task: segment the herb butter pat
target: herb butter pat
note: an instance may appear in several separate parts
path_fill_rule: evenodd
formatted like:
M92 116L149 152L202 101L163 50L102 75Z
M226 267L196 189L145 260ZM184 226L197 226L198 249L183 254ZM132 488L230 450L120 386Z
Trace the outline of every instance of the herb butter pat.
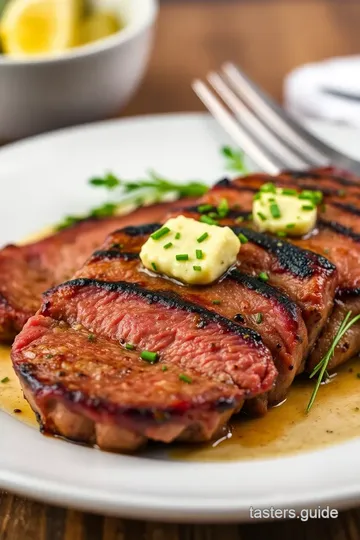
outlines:
M292 236L301 236L306 234L312 230L315 226L317 218L317 207L314 200L310 200L306 198L301 198L301 194L293 190L288 190L274 187L273 190L265 191L260 190L254 197L253 208L253 220L258 230L262 232L266 231L275 234L282 234Z
M179 216L167 221L162 228L152 234L142 247L140 254L141 261L147 269L176 279L184 283L196 285L205 285L213 282L226 272L236 261L241 244L239 239L229 227L220 227L203 223L183 216Z

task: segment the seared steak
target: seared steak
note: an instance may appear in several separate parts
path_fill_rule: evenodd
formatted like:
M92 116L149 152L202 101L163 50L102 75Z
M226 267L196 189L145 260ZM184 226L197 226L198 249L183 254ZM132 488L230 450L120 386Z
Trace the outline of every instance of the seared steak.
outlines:
M121 450L133 450L149 439L169 442L176 439L207 440L224 424L232 413L239 410L244 400L270 391L275 381L277 373L270 353L257 333L197 304L185 300L174 291L153 291L134 283L83 278L77 278L46 292L40 313L30 319L14 342L12 353L14 367L20 378L27 398L39 416L44 429L74 439L98 444L102 448ZM141 357L145 350L151 358ZM156 361L154 365L147 364L145 360Z
M284 398L296 374L302 370L308 344L306 328L299 308L288 296L258 279L235 270L230 271L226 278L210 286L197 286L186 287L169 280L156 277L142 270L138 256L140 249L150 234L160 228L160 223L146 226L129 227L109 235L102 250L96 251L84 267L75 276L110 281L124 281L136 283L152 291L174 291L184 299L202 306L258 332L273 355L279 374L275 386L271 391L269 397L270 405L278 402Z
M29 317L35 313L41 304L41 295L44 290L71 277L96 247L100 245L106 235L115 229L130 224L139 224L158 220L171 208L179 205L180 201L173 203L164 203L142 208L126 216L119 216L102 219L91 219L83 221L37 242L22 246L9 245L0 251L0 341L10 342L21 329Z

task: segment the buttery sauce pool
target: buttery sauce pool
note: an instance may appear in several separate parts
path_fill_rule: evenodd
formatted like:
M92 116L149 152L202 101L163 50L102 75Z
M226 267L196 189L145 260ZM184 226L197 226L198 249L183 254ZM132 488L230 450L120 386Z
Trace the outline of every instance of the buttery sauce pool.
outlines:
M356 358L339 369L338 373L326 384L322 385L310 413L306 415L305 410L313 388L313 382L305 380L297 380L291 389L285 402L269 411L265 417L257 419L248 419L242 417L232 421L230 430L223 438L203 445L175 447L169 451L170 457L183 460L202 461L219 461L240 460L290 454L297 452L319 448L360 436L360 360ZM17 378L12 368L10 357L10 347L0 347L0 381L5 380L0 385L0 409L29 425L37 426L34 413L24 398Z

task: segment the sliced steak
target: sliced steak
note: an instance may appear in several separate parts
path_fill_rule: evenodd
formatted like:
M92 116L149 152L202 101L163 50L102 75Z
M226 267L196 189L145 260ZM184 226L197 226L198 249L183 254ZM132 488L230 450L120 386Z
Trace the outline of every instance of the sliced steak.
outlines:
M84 329L75 329L52 319L39 315L32 317L15 341L12 354L15 369L20 379L26 397L37 414L43 431L90 444L97 444L100 448L118 451L134 451L149 439L167 442L174 440L185 440L198 441L210 439L218 432L234 411L241 409L243 391L232 385L221 383L217 380L202 376L195 370L188 368L186 372L193 382L189 384L180 379L182 372L179 366L172 364L151 365L139 359L138 353L124 350L118 343L97 336L95 341L89 339L89 333Z
M22 246L8 245L0 251L0 341L10 342L21 329L28 318L36 312L40 305L42 292L58 283L70 278L97 246L101 244L106 235L117 228L132 224L139 224L159 220L169 209L180 205L178 201L174 203L158 204L142 208L126 216L118 216L109 218L85 220L75 225L50 236L42 240Z
M270 405L283 400L296 373L302 370L308 344L306 328L299 308L288 296L258 279L235 270L227 274L226 278L210 286L195 286L187 287L170 280L157 277L143 271L138 257L138 253L150 234L160 228L160 223L137 227L129 227L111 234L107 239L101 250L96 251L87 263L75 276L110 281L128 281L152 290L174 291L185 300L195 303L254 330L260 334L265 344L270 350L275 360L276 367L279 373L274 389L270 392L269 399Z
M169 442L177 439L197 441L210 439L242 405L242 401L270 391L274 384L277 373L269 350L265 347L257 333L197 304L186 301L174 292L149 290L137 284L120 281L110 282L79 278L56 287L45 294L41 312L30 319L16 339L12 351L12 360L23 386L26 397L39 416L44 429L69 438L97 444L102 448L124 451L132 451L145 443L147 439ZM140 356L144 350L158 353L155 364L149 364Z

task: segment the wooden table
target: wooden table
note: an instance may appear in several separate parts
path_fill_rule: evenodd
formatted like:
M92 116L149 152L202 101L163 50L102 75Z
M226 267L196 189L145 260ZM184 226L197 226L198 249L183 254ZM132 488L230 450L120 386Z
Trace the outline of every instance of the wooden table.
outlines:
M360 2L353 0L223 0L214 1L199 0L166 0L162 6L155 49L145 83L123 114L137 114L202 109L197 99L192 93L189 84L193 76L203 76L210 68L216 68L224 59L232 59L240 64L275 97L281 98L282 81L285 74L297 65L331 56L360 52ZM338 520L301 522L297 520L267 524L204 526L137 522L92 515L33 502L0 491L0 540L219 540L296 539L353 540L360 538L360 510L342 512Z

